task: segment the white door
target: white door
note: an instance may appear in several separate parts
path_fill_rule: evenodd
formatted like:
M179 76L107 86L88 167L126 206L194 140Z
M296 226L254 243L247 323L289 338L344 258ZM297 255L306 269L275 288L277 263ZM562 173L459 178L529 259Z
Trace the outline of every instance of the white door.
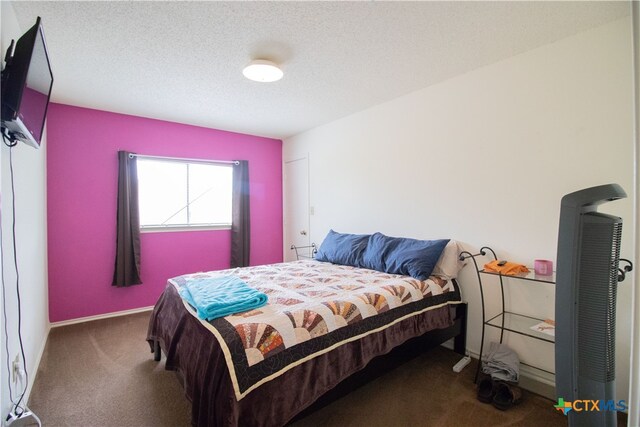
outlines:
M284 261L289 261L296 260L296 252L290 249L292 244L298 247L310 245L309 226L309 178L308 157L301 158L289 161L285 161L284 170ZM307 249L303 254L304 255L310 255Z

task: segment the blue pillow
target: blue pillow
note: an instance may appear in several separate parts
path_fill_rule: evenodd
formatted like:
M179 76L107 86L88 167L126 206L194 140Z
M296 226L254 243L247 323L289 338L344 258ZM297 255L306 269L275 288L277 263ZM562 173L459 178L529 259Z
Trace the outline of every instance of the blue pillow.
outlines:
M359 266L361 261L362 255L368 243L370 235L365 235L343 234L330 230L321 245L316 255L315 259L319 261L332 262L330 263L353 266Z
M426 280L431 274L443 251L450 239L432 240L420 240L405 238L398 238L386 236L380 233L375 233L370 238L362 258L361 267L367 268L394 274L408 275L419 280Z

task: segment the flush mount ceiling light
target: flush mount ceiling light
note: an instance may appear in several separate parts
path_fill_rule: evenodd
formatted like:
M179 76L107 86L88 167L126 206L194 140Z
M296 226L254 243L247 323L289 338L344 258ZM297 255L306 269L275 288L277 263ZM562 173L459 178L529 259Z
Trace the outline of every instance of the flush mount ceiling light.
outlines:
M253 61L243 69L243 75L248 79L259 82L274 82L280 80L283 76L283 71L278 66L278 65L271 61L258 59Z

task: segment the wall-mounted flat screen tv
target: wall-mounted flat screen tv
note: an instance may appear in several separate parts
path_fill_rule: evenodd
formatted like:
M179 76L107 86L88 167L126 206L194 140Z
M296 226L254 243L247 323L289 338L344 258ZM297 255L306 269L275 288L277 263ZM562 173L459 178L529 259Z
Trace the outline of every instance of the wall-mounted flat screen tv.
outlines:
M12 53L13 41L6 55L6 64L2 72L2 132L12 141L22 141L38 149L42 137L51 90L53 83L53 78L40 17L38 17L34 26L27 31L17 42Z

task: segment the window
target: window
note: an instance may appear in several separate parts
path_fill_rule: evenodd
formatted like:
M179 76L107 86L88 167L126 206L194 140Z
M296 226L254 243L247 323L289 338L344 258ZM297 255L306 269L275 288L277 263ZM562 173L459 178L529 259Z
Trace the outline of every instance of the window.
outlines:
M137 164L139 188L140 229L230 228L231 224L232 210L232 165L211 163L152 159L138 156Z

